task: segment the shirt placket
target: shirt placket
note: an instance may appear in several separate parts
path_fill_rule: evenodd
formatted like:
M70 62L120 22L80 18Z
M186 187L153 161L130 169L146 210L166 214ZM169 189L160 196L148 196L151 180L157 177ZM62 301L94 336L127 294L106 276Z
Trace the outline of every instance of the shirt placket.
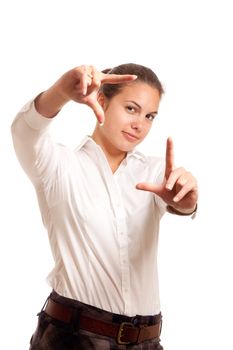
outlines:
M125 314L130 314L130 305L131 301L130 294L130 268L129 263L128 240L128 235L127 228L126 224L125 211L121 194L120 186L119 186L117 177L114 178L116 192L115 190L114 201L115 211L117 231L118 236L119 250L120 269L121 269L122 296L124 301L124 310Z

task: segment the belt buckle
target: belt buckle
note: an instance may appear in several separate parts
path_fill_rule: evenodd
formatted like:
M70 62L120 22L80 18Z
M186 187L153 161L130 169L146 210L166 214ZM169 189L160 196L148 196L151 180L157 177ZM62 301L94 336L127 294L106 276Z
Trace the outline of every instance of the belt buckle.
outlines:
M134 326L132 323L128 322L122 322L119 327L118 333L117 336L117 343L120 345L128 345L132 342L126 342L120 339L123 337L124 329L125 326L131 327L135 327Z

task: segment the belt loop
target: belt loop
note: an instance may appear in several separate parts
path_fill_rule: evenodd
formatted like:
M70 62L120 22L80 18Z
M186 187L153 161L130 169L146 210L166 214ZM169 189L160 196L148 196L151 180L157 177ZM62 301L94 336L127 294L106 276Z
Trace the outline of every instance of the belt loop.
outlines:
M160 326L159 337L160 337L162 330L162 326L163 324L162 315L160 321Z
M50 294L46 299L42 307L40 312L36 314L38 315L36 316L40 316L44 310L48 302L48 301L50 298L52 294L51 292Z
M73 308L72 313L72 314L70 322L70 326L72 329L72 331L73 335L77 335L79 333L80 327L80 319L81 311L79 309Z

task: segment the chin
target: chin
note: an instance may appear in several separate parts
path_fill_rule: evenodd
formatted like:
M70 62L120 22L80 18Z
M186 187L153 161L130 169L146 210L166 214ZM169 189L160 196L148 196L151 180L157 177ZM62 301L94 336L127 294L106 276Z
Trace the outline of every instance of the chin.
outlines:
M124 139L121 143L118 139L117 142L111 144L117 149L118 149L118 151L126 153L131 151L135 149L135 148L139 142L138 143L134 143L126 142Z
M136 145L130 145L126 146L120 145L122 146L118 149L121 150L123 152L129 152L135 149Z

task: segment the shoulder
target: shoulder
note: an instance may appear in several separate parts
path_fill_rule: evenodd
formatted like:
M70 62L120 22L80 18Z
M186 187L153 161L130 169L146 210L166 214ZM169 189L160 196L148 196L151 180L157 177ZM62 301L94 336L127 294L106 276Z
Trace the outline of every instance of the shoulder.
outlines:
M135 150L128 153L127 156L128 159L132 158L134 161L135 162L139 164L141 163L144 167L155 167L159 168L160 167L164 167L165 161L165 159L161 157L157 156L148 156L137 150Z
M128 161L133 169L138 172L139 172L149 180L157 182L161 181L161 179L163 179L165 168L165 159L161 157L157 156L148 156L136 150L135 151L129 152L127 156Z

